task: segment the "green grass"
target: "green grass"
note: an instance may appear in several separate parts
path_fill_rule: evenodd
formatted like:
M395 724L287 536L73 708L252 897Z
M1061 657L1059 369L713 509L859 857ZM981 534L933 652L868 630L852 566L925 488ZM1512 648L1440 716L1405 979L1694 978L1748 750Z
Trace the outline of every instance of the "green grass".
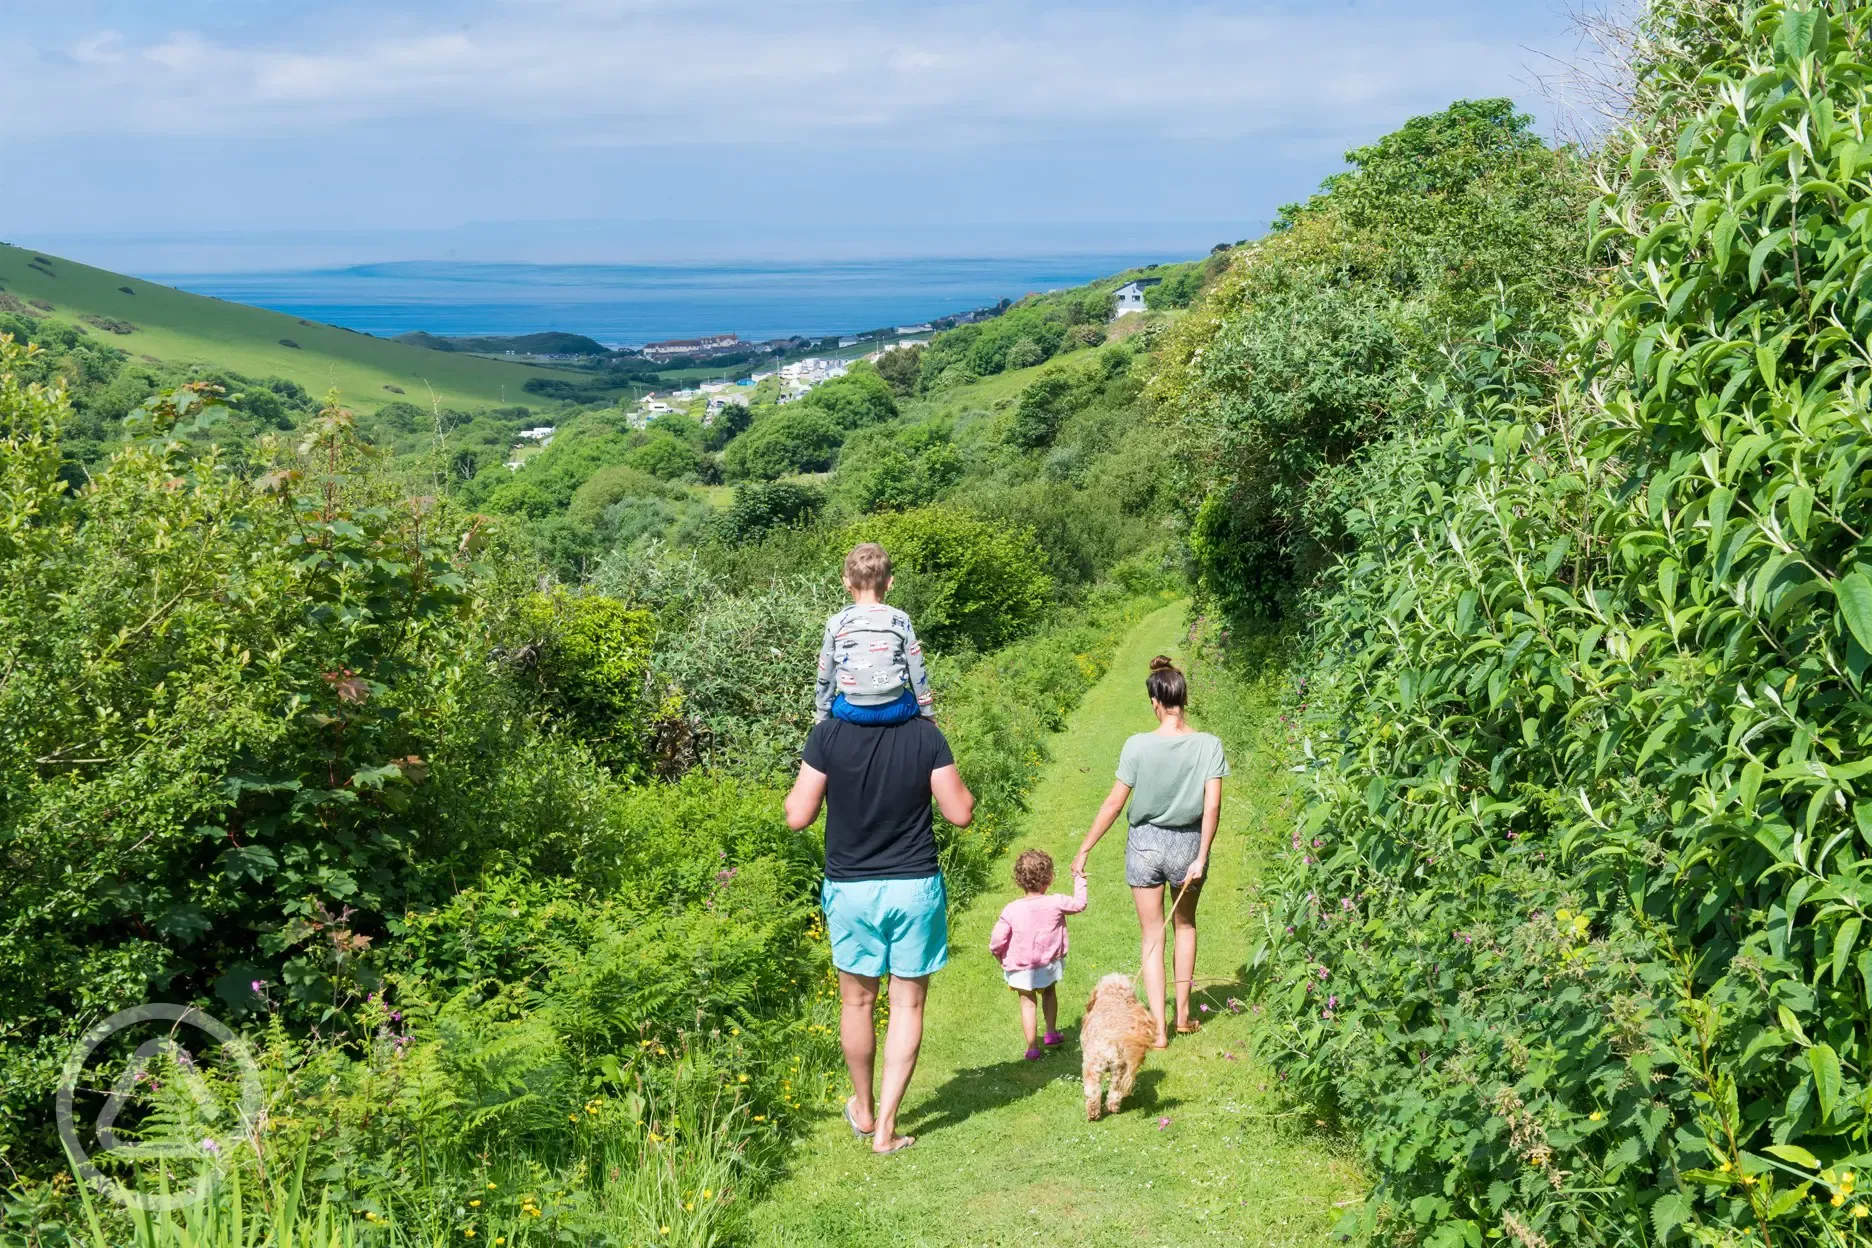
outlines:
M1025 1063L1016 1003L985 945L995 917L1015 892L1010 881L980 899L951 927L951 964L933 980L924 1052L899 1125L920 1142L899 1157L875 1159L836 1116L800 1144L794 1171L755 1212L756 1243L775 1246L830 1245L1326 1245L1342 1203L1362 1197L1361 1176L1345 1145L1316 1131L1268 1090L1274 1079L1250 1057L1252 1017L1226 1012L1252 942L1243 920L1243 892L1257 872L1258 822L1273 815L1285 795L1284 777L1264 759L1236 757L1202 914L1198 1000L1211 1004L1206 1030L1149 1059L1132 1102L1115 1118L1085 1123L1075 1044L1078 1017L1091 986L1103 973L1136 969L1138 930L1130 895L1122 880L1122 827L1108 836L1091 859L1091 906L1072 922L1072 951L1060 999L1067 1049L1038 1063ZM1150 615L1119 649L1111 674L1091 691L1054 747L1017 847L1045 847L1063 870L1108 787L1123 738L1154 726L1140 685L1151 654L1182 652L1184 607L1178 604Z
M400 398L426 407L431 390L444 405L458 407L540 403L522 388L528 379L546 375L580 383L590 375L546 366L432 351L298 319L288 315L185 292L26 249L0 243L0 290L24 302L39 299L54 306L47 317L82 326L88 333L135 356L142 355L182 369L229 369L254 379L277 376L294 380L318 397L335 386L346 404L372 409ZM133 333L119 335L85 322L86 315L135 325ZM50 261L50 274L30 263L41 255ZM281 345L282 339L298 343L297 348Z

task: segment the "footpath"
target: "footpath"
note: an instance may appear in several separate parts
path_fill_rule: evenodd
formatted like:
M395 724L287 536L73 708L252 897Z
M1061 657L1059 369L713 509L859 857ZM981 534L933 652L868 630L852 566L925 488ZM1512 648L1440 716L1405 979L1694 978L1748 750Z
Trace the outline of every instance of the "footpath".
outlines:
M1017 1004L985 946L998 911L1017 893L1010 879L987 892L951 926L951 963L932 980L923 1053L899 1125L919 1142L901 1155L876 1159L835 1114L799 1145L792 1174L755 1211L755 1242L775 1248L1000 1245L1328 1245L1342 1204L1361 1196L1358 1168L1341 1144L1315 1132L1311 1120L1282 1109L1271 1074L1249 1056L1252 1016L1228 1011L1253 941L1243 917L1245 888L1255 875L1249 828L1274 805L1280 779L1260 760L1231 758L1233 769L1199 919L1198 1001L1208 1004L1204 1030L1150 1056L1124 1112L1094 1124L1084 1121L1077 1042L1077 1023L1093 983L1109 971L1136 972L1139 928L1122 873L1123 822L1093 851L1088 911L1070 920L1071 950L1059 1004L1066 1045L1040 1062L1025 1062ZM1110 673L1085 698L1054 750L1014 850L1038 846L1053 855L1066 890L1066 867L1111 781L1120 746L1127 735L1155 726L1141 684L1152 654L1184 655L1181 603L1147 616L1120 647ZM1192 692L1192 723L1202 727L1201 687Z

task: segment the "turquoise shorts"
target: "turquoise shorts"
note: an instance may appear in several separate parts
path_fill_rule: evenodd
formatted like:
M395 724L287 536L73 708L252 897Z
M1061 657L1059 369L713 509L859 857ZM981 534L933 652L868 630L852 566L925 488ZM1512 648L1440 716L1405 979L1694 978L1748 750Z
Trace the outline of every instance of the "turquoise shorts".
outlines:
M821 902L831 943L834 963L839 970L859 976L917 978L942 969L947 961L946 889L941 874L917 879L860 881L824 881Z

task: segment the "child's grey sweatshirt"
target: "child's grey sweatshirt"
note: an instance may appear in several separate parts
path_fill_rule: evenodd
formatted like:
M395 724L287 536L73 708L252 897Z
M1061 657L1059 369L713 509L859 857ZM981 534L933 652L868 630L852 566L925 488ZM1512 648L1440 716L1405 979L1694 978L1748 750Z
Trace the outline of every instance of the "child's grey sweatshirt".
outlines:
M854 706L883 706L899 699L906 688L913 690L923 716L933 718L932 698L921 649L907 614L881 603L855 604L829 618L825 627L818 663L815 723L828 717L835 697L841 693Z

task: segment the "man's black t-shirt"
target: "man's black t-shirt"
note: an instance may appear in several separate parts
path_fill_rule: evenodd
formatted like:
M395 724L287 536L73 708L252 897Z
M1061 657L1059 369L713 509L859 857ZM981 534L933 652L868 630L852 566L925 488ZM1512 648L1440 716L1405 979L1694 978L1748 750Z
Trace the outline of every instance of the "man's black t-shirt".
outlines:
M931 816L931 773L955 762L941 730L921 715L898 725L859 725L828 717L813 728L801 753L805 764L826 775L826 878L835 881L918 879L940 872Z

